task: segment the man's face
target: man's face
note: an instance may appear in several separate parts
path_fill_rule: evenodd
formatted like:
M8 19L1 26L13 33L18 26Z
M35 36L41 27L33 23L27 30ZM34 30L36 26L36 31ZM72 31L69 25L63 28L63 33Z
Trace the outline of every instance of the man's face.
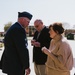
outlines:
M23 25L25 29L28 25L29 25L30 21L28 18L24 17L23 20Z
M34 26L36 30L40 32L42 28L42 23L40 21L36 21L35 23L34 21Z

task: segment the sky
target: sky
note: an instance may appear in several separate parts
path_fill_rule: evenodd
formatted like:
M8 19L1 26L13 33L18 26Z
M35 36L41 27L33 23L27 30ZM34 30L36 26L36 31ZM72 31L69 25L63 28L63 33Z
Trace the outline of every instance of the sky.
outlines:
M32 15L33 13L33 17L30 23L30 25L34 25L33 24L36 19L41 19L47 27L49 25L52 23L57 22L64 22L68 23L72 26L75 25L75 0L0 0L0 31L4 31L4 27L6 23L7 24L9 22L15 23L17 20L18 12L26 11L31 13Z

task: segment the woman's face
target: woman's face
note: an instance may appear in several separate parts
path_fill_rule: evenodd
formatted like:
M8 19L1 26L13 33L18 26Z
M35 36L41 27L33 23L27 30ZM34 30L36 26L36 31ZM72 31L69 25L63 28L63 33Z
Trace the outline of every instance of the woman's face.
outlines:
M53 29L53 27L50 27L50 31L49 31L51 39L52 38L54 38L57 34Z

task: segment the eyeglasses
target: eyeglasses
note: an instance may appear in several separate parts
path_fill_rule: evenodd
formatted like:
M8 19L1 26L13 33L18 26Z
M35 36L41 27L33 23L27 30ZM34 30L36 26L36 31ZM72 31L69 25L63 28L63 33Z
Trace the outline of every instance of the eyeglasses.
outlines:
M38 28L40 26L35 26L35 28Z
M27 18L23 18L29 23L30 23L30 20Z
M35 28L38 28L39 26L40 25L36 25Z

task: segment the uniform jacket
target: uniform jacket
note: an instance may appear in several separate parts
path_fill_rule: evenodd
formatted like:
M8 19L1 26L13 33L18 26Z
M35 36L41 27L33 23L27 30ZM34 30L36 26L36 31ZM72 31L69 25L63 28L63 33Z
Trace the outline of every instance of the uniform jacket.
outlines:
M19 75L23 73L26 68L29 68L29 53L27 48L27 44L26 33L23 27L17 22L9 28L5 36L4 43L5 47L2 57L1 61L2 63L2 71L5 73L9 74L13 74L14 75L14 74Z
M45 47L49 48L50 43L51 39L49 33L49 29L45 27L44 27L40 33L37 31L35 33L33 39L34 39L39 42L40 42L41 46L42 47L35 47L34 45L33 50L33 61L37 64L43 64L41 65L45 64L45 63L47 59L47 55L42 52L41 49L41 48L45 46ZM38 35L39 35L39 36L38 37Z

